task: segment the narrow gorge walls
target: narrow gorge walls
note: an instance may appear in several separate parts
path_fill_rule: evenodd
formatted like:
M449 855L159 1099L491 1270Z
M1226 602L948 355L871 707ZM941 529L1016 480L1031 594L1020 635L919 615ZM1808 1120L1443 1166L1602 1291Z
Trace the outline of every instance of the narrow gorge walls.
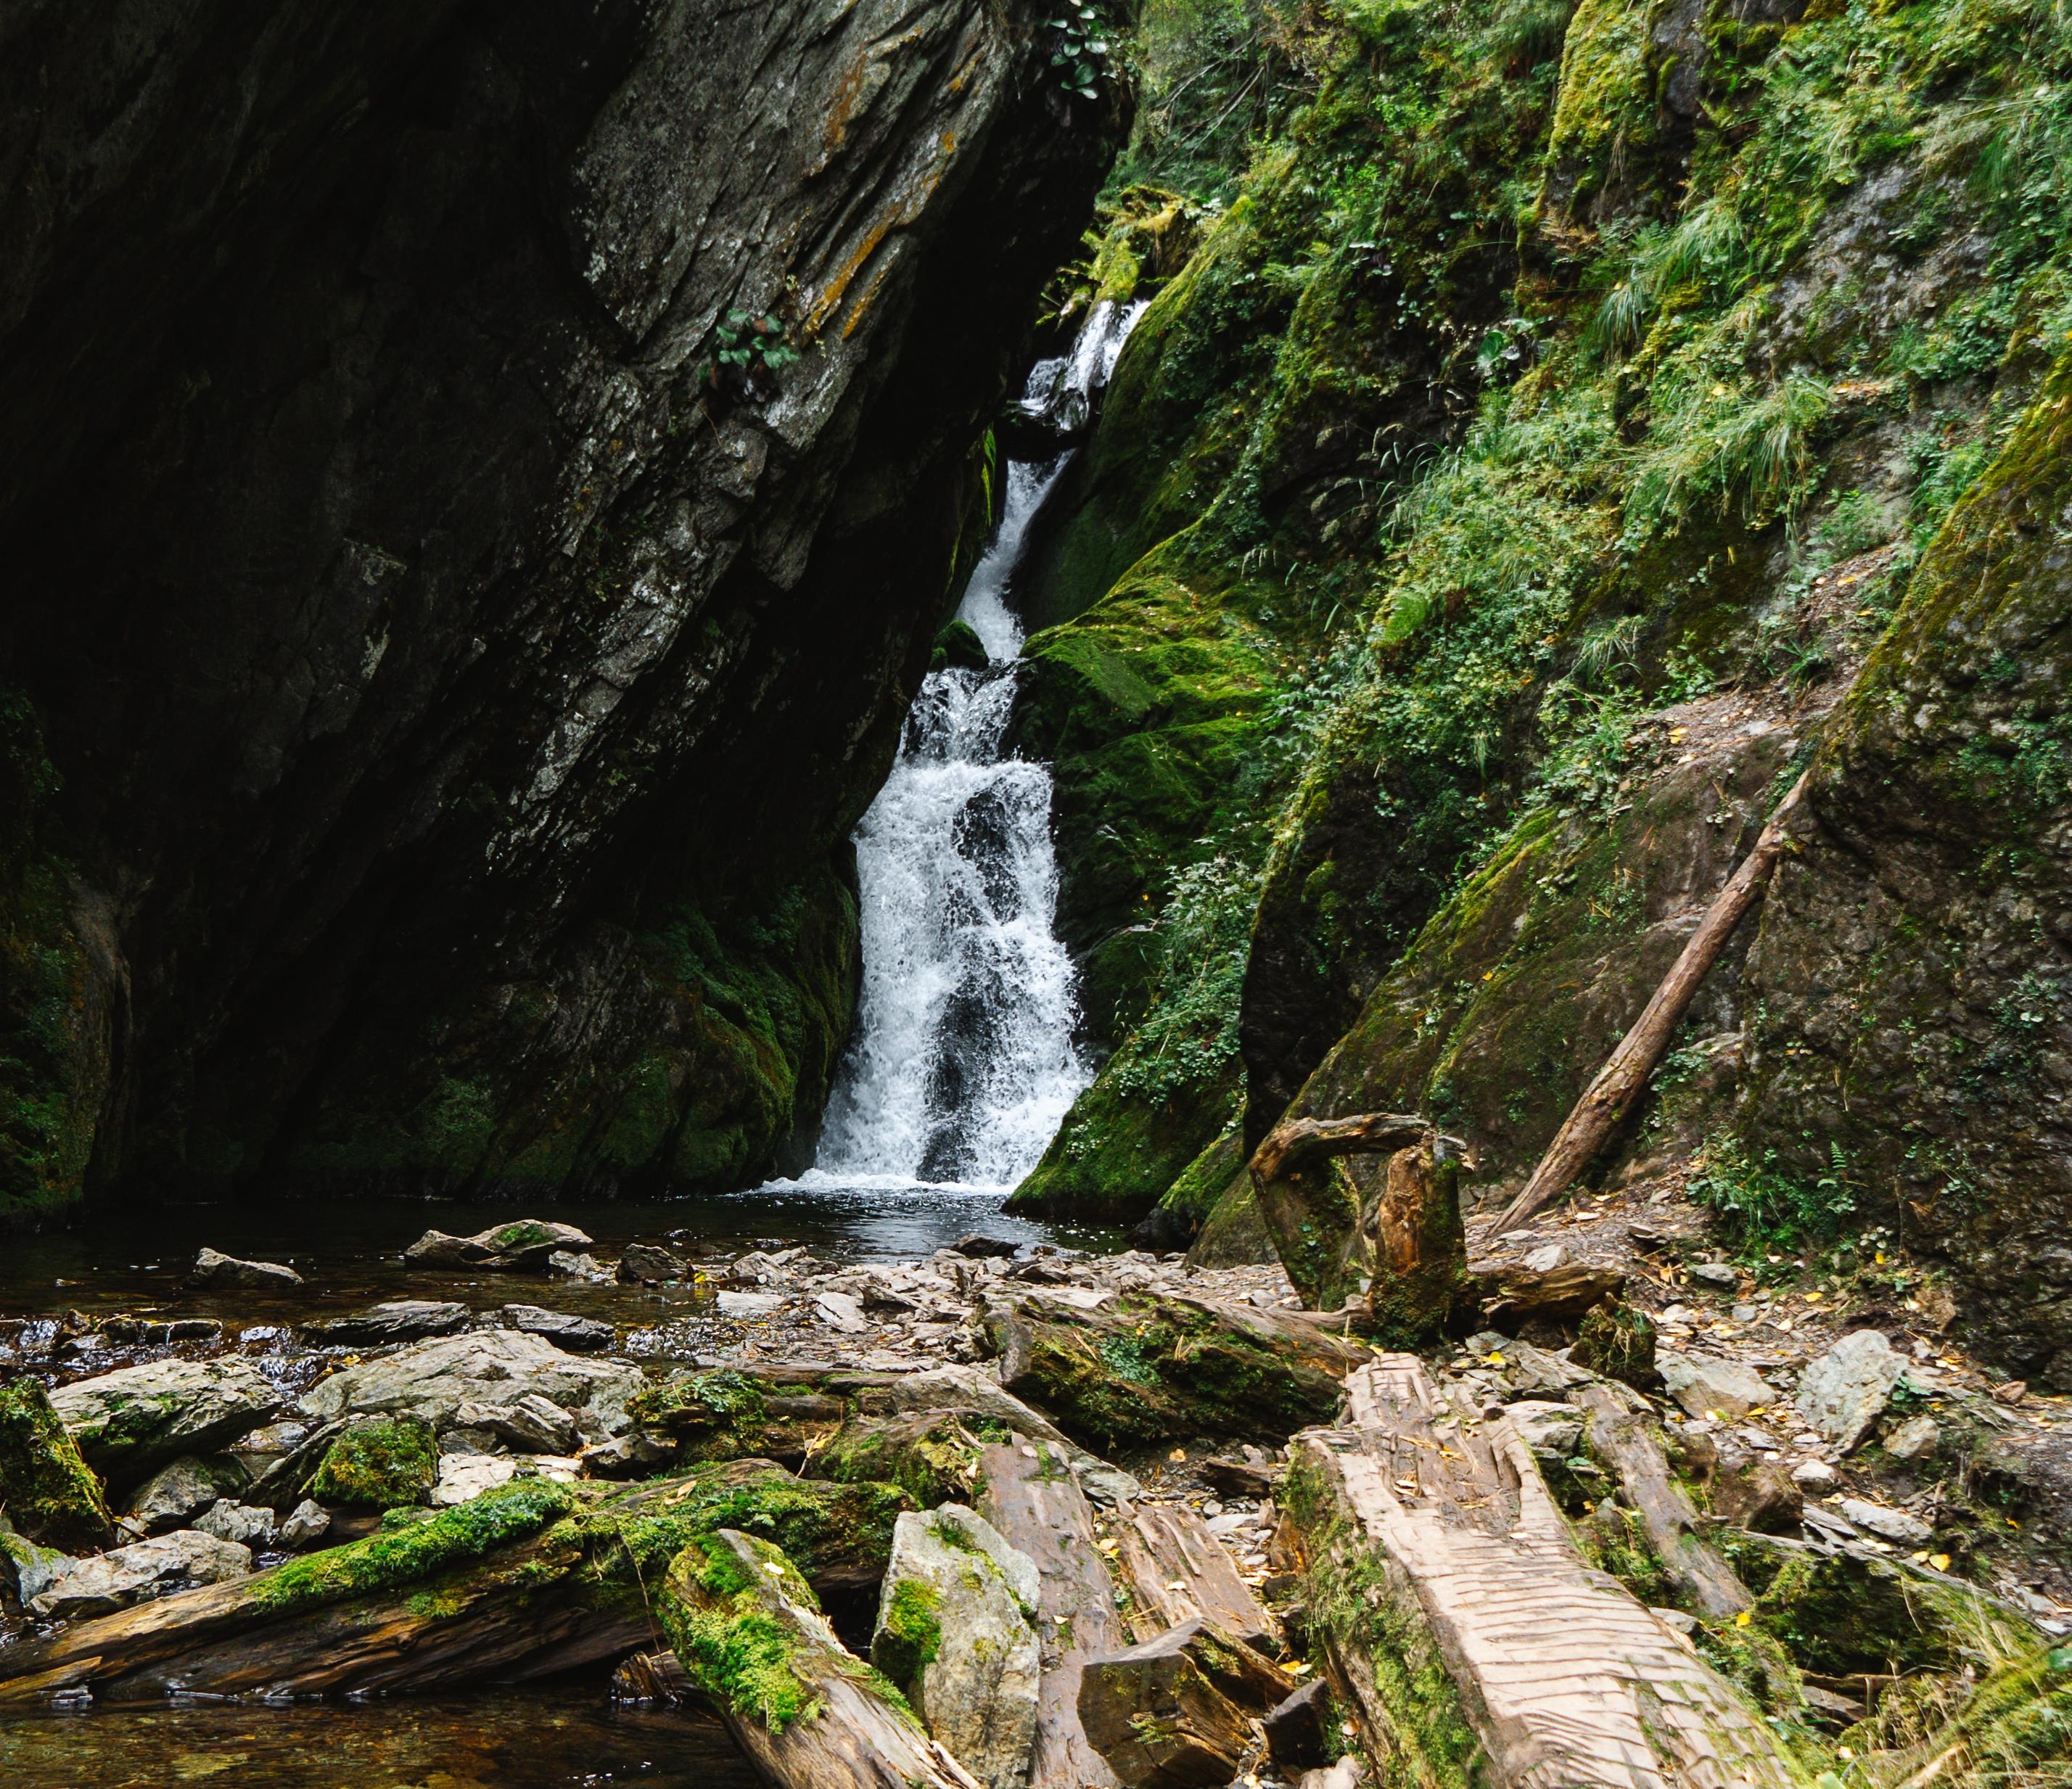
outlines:
M1121 130L1124 97L1062 86L1040 7L996 0L466 5L204 4L13 17L0 43L0 541L10 582L0 658L0 1210L32 1216L80 1195L734 1184L805 1155L856 997L857 926L845 836L882 780L934 634L987 532L981 435L1009 385L1044 278L1070 252Z

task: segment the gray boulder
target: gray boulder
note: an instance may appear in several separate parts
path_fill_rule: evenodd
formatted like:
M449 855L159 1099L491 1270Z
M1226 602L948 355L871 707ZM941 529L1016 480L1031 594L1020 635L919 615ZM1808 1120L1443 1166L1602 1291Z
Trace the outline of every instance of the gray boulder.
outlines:
M232 1497L222 1499L192 1525L195 1532L254 1549L269 1548L276 1544L278 1518L271 1509L242 1504Z
M1040 1589L1036 1566L979 1516L961 1505L945 1504L929 1513L906 1513L898 1518L872 1647L873 1662L903 1689L931 1733L989 1789L1012 1789L1026 1781L1034 1738L1040 1669L1038 1639L1024 1610L1036 1606Z
M471 1314L468 1306L459 1302L421 1300L405 1300L378 1304L364 1310L306 1326L310 1339L326 1345L364 1347L401 1343L458 1332L467 1326Z
M195 1515L212 1507L220 1499L245 1487L248 1476L233 1463L222 1459L207 1460L189 1454L160 1469L132 1495L125 1511L125 1521L143 1536L156 1535L190 1525Z
M405 1262L420 1267L475 1268L494 1271L543 1270L555 1252L587 1248L592 1240L575 1226L525 1218L462 1238L432 1229L405 1252Z
M45 1593L63 1573L77 1565L79 1561L56 1548L42 1546L19 1534L0 1515L0 1583L10 1590L17 1607L26 1610L36 1598Z
M188 1529L124 1546L96 1557L72 1561L58 1570L39 1593L25 1600L31 1612L42 1618L73 1619L109 1613L129 1605L194 1587L245 1577L252 1571L252 1555L248 1547Z
M569 1412L537 1392L529 1392L508 1404L486 1404L473 1400L462 1402L456 1409L454 1420L458 1429L479 1430L524 1452L565 1454L572 1452L579 1442L577 1424Z
M283 1265L240 1259L204 1246L199 1252L191 1270L190 1279L200 1285L263 1289L287 1289L303 1285L303 1278L298 1272Z
M1576 1454L1582 1446L1583 1418L1574 1405L1545 1400L1523 1400L1507 1405L1503 1412L1536 1456L1544 1458L1565 1459Z
M328 1532L331 1521L330 1513L313 1500L305 1499L280 1523L276 1532L276 1541L282 1548L291 1551L299 1550L314 1544Z
M1737 1421L1752 1410L1773 1404L1778 1394L1756 1371L1734 1362L1706 1355L1682 1353L1658 1347L1656 1367L1671 1396L1691 1416Z
M1934 1417L1921 1413L1897 1424L1883 1439L1885 1450L1893 1458L1910 1462L1930 1458L1939 1449L1942 1430Z
M462 1426L458 1414L463 1404L478 1407L469 1413L479 1418L483 1409L508 1409L535 1395L574 1415L576 1427L588 1439L601 1439L624 1430L626 1401L644 1382L638 1370L626 1365L574 1357L541 1337L509 1330L485 1330L427 1340L350 1367L320 1382L302 1397L297 1408L306 1417L324 1421L349 1414L417 1414L439 1429Z
M250 1359L228 1356L208 1360L161 1359L124 1367L61 1388L51 1393L51 1403L87 1461L111 1482L132 1483L181 1455L208 1454L221 1450L273 1417L284 1402L282 1393Z
M1796 1406L1811 1426L1846 1455L1861 1443L1884 1411L1907 1363L1878 1330L1862 1330L1845 1335L1805 1369L1799 1384Z
M502 1311L508 1326L522 1333L542 1336L569 1351L584 1353L600 1351L610 1347L616 1337L613 1326L603 1322L520 1302L504 1305Z
M1857 1499L1844 1497L1837 1506L1841 1514L1856 1528L1896 1545L1914 1548L1924 1548L1934 1536L1931 1525L1907 1512Z

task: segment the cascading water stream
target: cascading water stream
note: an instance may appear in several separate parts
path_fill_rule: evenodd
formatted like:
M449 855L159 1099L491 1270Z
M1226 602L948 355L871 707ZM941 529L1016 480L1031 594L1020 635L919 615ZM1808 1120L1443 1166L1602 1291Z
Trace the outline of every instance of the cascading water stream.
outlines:
M1076 1015L1074 967L1054 931L1059 874L1050 832L1051 775L1048 765L1001 755L1012 712L1023 631L1006 598L1032 523L1070 463L1068 449L1046 463L1010 462L998 532L971 578L960 614L986 648L988 666L931 672L910 711L896 766L857 832L864 979L856 1034L831 1100L812 1178L1010 1187L1033 1168L1091 1074L1073 1041ZM1024 409L1065 434L1081 430L1141 309L1101 306L1089 319L1069 356L1038 364L1022 399Z

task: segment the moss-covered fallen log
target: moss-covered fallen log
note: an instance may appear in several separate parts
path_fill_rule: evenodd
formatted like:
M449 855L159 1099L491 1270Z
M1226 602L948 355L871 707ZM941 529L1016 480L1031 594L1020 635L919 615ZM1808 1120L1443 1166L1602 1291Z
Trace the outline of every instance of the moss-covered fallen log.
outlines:
M1507 1789L1552 1789L1552 1786L1688 1784L1694 1789L1783 1789L1798 1777L1790 1755L1756 1709L1661 1619L1579 1556L1525 1443L1507 1421L1453 1409L1414 1356L1388 1355L1351 1378L1348 1424L1299 1436L1284 1495L1309 1584L1311 1617L1342 1700L1356 1715L1362 1742L1390 1781L1463 1785L1479 1774Z
M824 1590L862 1589L883 1573L894 1521L909 1501L895 1486L801 1483L769 1461L742 1461L621 1492L522 1479L420 1521L230 1583L205 1587L76 1625L47 1639L0 1651L0 1706L35 1704L60 1692L89 1688L98 1701L148 1701L172 1692L298 1695L424 1690L536 1676L655 1643L650 1596L676 1555L699 1535L729 1526L775 1542Z
M1044 1409L1067 1434L1095 1448L1148 1445L1195 1436L1276 1437L1330 1417L1339 1402L1344 1375L1369 1351L1297 1319L1245 1306L1200 1299L1126 1293L1092 1310L1034 1292L992 1297L982 1309L985 1333L999 1356L1001 1384Z
M786 1789L980 1789L975 1780L947 1750L928 1738L894 1687L842 1646L824 1619L811 1587L781 1548L738 1530L722 1528L692 1540L673 1560L658 1600L663 1626L684 1669L715 1705L738 1742L769 1781Z

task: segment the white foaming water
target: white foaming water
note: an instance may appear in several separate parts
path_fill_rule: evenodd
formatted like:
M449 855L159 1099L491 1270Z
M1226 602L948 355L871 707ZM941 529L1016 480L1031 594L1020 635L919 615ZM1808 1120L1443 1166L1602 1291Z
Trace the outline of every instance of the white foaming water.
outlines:
M1009 463L999 530L971 578L959 614L976 632L991 661L985 669L944 669L927 677L909 715L895 767L856 833L861 900L862 993L855 1036L830 1102L815 1167L804 1182L1011 1187L1034 1167L1092 1074L1073 1042L1076 1012L1074 965L1054 932L1059 874L1050 830L1051 774L1048 766L1000 755L1013 702L1022 627L1005 601L1030 525L1070 463L1070 450L1045 463ZM1065 432L1081 428L1143 306L1120 311L1104 304L1092 315L1069 356L1038 364L1022 403Z

